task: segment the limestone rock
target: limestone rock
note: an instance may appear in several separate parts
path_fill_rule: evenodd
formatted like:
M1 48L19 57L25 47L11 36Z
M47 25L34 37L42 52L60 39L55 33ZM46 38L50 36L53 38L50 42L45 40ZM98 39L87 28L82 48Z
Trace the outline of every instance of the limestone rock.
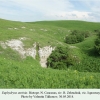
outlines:
M42 48L39 48L39 52L38 50L39 54L41 67L42 66L43 67L47 67L46 62L47 64L47 59L55 48L54 48L50 46L46 46Z
M26 56L30 56L34 58L35 60L36 56L37 52L38 52L40 60L40 62L41 66L46 68L47 67L46 62L47 64L47 59L55 48L56 47L47 46L40 48L41 47L37 48L40 50L36 51L36 47L39 46L35 43L34 42L33 47L25 49L24 46L23 42L21 41L28 39L24 37L22 37L18 39L14 39L8 40L5 42L0 42L0 44L5 50L7 47L8 46L12 49L16 51L20 54L21 58L26 58Z

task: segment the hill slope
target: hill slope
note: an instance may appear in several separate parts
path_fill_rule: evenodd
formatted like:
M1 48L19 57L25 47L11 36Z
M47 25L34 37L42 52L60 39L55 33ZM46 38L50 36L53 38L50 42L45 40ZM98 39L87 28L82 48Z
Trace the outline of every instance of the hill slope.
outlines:
M76 29L81 30L87 30L94 31L95 29L99 29L100 27L100 23L92 22L78 21L74 20L76 21L72 20L74 21L70 20L62 20L64 21L60 20L62 21L44 21L34 22L34 24L37 24L35 25L39 24L53 26L62 27L67 29L76 30L74 29L78 30ZM30 22L31 23L32 25L32 22Z
M60 45L65 47L68 46L74 46L78 48L79 49L75 49L71 50L76 54L82 58L83 65L77 65L73 67L73 66L66 70L56 70L48 68L42 68L40 64L39 63L39 59L38 54L35 60L31 57L27 57L24 59L21 58L18 52L15 51L8 47L5 50L1 45L0 48L0 87L3 88L100 88L100 79L99 81L100 73L99 75L100 70L98 70L99 66L100 58L99 56L94 56L93 53L94 41L96 37L94 32L92 30L99 29L100 25L99 23L95 23L78 21L52 21L28 23L9 21L0 19L0 30L0 41L6 44L7 40L15 39L18 39L24 37L28 39L23 40L24 48L25 50L32 47L35 42L39 44L39 47L49 46L50 45L53 47L60 46ZM90 31L92 35L88 38L86 39L82 42L75 44L70 44L70 45L65 43L64 40L65 36L70 34L71 30L75 30L74 29L84 30L88 30Z

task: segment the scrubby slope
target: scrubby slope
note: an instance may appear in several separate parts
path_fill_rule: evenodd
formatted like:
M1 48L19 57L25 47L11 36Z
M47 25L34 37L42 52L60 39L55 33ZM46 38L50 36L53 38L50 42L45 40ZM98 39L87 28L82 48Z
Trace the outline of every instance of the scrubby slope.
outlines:
M2 23L4 24L0 24L0 40L7 40L15 38L15 39L21 37L25 37L29 38L29 41L25 41L26 45L26 46L30 46L31 44L35 42L39 42L41 46L50 45L48 44L53 45L57 45L58 42L58 46L60 44L64 44L63 41L65 40L63 40L66 35L67 34L69 33L68 30L69 29L61 28L54 26L43 25L39 24L40 25L31 24L27 23L17 22L10 21L0 20L0 23Z
M83 59L85 59L84 64L85 65L78 65L74 67L70 67L70 69L66 70L56 70L48 68L46 69L41 67L38 60L38 57L35 59L28 57L25 59L21 59L19 54L15 51L14 51L10 48L5 49L0 46L0 88L100 88L100 81L99 79L100 75L97 70L99 67L100 57L94 56L92 52L93 47L95 38L95 35L93 31L95 29L99 29L100 25L99 23L84 22L78 21L54 21L30 23L26 23L9 21L0 19L0 29L0 41L1 41L5 42L6 40L17 39L21 37L25 37L29 39L23 40L26 49L33 46L34 42L39 43L39 46L42 47L50 45L53 47L61 45L62 46L67 46L71 47L74 46L78 48L79 49L76 49L72 48L73 53L75 53ZM91 31L92 35L84 41L83 42L72 45L66 44L64 41L64 37L65 39L66 35L70 34L70 30L74 30L75 29L83 30L87 30ZM97 68L92 70L91 65L95 64ZM90 62L89 64L86 62ZM89 67L86 66L89 65Z

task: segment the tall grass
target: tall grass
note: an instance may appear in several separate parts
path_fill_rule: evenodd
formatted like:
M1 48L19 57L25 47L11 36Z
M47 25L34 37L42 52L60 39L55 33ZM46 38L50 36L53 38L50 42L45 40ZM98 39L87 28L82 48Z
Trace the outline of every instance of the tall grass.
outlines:
M5 59L0 59L0 88L100 88L100 79L99 81L100 74L98 73L89 73L87 72L83 73L76 70L66 70L68 71L62 70L44 69L39 66L38 62L34 61L32 58L28 57L27 59L22 61L21 63Z

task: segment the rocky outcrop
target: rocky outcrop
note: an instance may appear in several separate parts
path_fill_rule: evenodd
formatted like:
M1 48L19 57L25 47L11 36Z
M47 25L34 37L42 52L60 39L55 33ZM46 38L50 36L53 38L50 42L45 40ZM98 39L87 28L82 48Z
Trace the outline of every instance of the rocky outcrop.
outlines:
M6 42L5 44L11 48L16 51L20 54L22 58L26 58L26 56L30 56L34 58L35 60L36 52L36 43L34 43L32 48L25 49L24 46L23 42L21 40L27 39L25 38L20 38L19 40L17 39L13 39Z
M20 54L21 58L27 58L25 57L30 56L34 58L35 60L37 52L38 54L40 59L40 63L42 67L47 67L46 62L47 64L47 59L55 48L54 48L50 46L46 46L42 48L38 47L38 51L36 51L37 44L35 43L34 42L33 47L25 49L24 46L23 42L22 41L22 40L26 40L28 38L23 37L22 38L16 39L8 40L5 42L0 42L0 44L2 47L2 48L6 49L7 47L7 46L18 52Z
M50 46L46 46L42 48L39 48L39 52L38 50L39 54L41 67L42 66L43 67L47 67L46 62L47 64L47 59L55 48L54 48Z
M5 43L5 44L11 48L16 51L20 54L22 58L25 58L25 53L26 53L23 47L24 46L21 40L13 39L8 41Z
M26 56L30 56L34 58L35 60L36 54L36 43L34 43L32 48L28 48L26 51Z

